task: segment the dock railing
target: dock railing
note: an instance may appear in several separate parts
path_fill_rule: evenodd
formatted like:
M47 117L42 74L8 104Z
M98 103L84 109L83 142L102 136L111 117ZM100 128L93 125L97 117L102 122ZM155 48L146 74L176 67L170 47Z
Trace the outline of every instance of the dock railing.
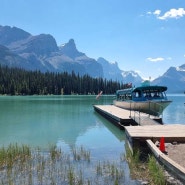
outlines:
M160 118L162 119L163 117L163 112L164 108L161 104L154 102L149 101L148 104L149 102L149 106L147 107L149 107L148 111L144 112L143 112L141 107L137 106L136 108L136 103L134 103L134 106L131 107L131 103L130 104L130 117L132 117L138 124L139 126L141 123L142 118L143 120L143 116L146 120L146 117L148 116L149 119L151 115L155 117ZM155 110L151 108L154 107L158 106L159 108L158 110L160 111L155 111ZM142 113L148 114L147 115L147 116L146 115L145 118ZM131 114L134 113L134 115ZM132 103L133 105L133 101ZM152 103L152 106L151 105Z

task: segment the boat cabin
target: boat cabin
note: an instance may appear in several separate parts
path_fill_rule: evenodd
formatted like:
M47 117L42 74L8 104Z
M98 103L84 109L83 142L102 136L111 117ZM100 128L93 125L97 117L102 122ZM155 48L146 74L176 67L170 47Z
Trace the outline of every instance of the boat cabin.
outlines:
M167 89L167 87L163 86L140 86L142 87L132 88L125 89L119 90L116 93L117 102L118 101L126 101L130 100L135 101L148 101L153 100L151 101L167 100L167 98L165 92Z

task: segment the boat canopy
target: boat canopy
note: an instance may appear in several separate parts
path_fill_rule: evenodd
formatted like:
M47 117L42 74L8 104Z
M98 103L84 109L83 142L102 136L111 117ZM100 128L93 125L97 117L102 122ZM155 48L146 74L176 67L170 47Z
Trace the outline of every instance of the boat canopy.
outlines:
M167 87L165 86L142 86L140 87L134 88L132 92L140 91L145 92L163 92L167 90Z
M160 92L164 92L168 89L167 88L166 86L141 86L139 87L134 88L130 88L119 90L117 90L116 93L117 95L132 94L130 93L141 91L139 92L148 93L146 92L151 93Z
M132 93L134 88L129 88L125 89L117 90L116 93L118 95L131 94Z

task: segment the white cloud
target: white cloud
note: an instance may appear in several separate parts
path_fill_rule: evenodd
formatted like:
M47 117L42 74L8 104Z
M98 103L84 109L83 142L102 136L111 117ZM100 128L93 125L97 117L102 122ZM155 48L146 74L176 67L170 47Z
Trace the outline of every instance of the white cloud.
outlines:
M154 15L159 16L161 12L161 10L155 10L153 13Z
M166 60L170 61L173 59L170 57L165 58L161 57L159 57L153 58L149 57L147 58L146 59L146 60L154 63L160 62ZM185 55L184 54L184 56L185 56Z
M171 18L177 18L175 19L180 18L184 16L185 16L185 12L184 8L181 8L177 9L171 9L165 13L163 15L159 16L161 12L160 10L156 10L152 13L157 16L158 19L165 20Z
M151 15L153 13L150 11L146 13L149 15Z
M145 60L152 62L159 62L165 60L165 59L161 57L153 58L149 57Z

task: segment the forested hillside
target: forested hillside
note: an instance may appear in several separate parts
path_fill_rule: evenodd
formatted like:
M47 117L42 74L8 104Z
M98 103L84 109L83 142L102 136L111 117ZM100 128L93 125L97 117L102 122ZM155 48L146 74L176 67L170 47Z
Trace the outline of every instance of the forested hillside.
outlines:
M73 72L70 74L66 72L60 73L54 73L50 72L42 73L39 71L27 71L22 69L16 68L11 68L0 66L0 94L17 95L35 95L33 94L42 95L52 94L56 95L65 94L67 95L72 94L98 94L100 90L105 94L114 94L116 90L122 88L122 84L115 82L111 80L107 80L102 78L93 78L88 75L81 76L77 75Z

